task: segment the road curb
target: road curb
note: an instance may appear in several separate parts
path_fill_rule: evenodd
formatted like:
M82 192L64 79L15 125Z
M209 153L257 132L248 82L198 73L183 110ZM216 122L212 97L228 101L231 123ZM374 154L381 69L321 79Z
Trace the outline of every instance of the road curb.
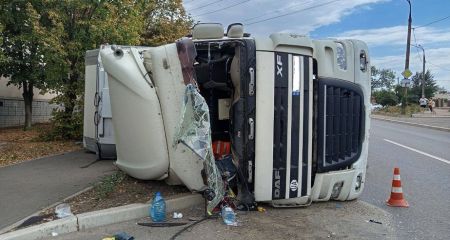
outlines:
M66 218L57 220L34 226L20 230L7 233L0 236L0 240L22 240L43 239L47 239L52 236L52 233L63 234L77 231L78 227L77 222L77 216L72 216Z
M149 204L131 204L129 205L106 209L92 212L84 213L63 219L53 221L0 235L0 240L33 240L49 238L54 231L58 234L63 234L72 232L81 231L88 229L140 218L148 216ZM167 212L179 210L197 205L202 203L204 198L199 194L194 194L185 196L177 198L166 200L166 208Z
M372 115L372 119L380 120L390 122L402 124L414 126L431 129L437 130L450 132L450 128L441 127L429 125L416 123L409 122L396 120L380 117L376 117Z
M21 224L26 220L34 216L38 216L41 212L45 211L67 201L68 200L77 196L94 188L92 187L94 186L90 186L86 188L65 198L62 200L52 204L28 216L0 230L0 235L5 233L17 227Z
M111 224L130 220L144 217L148 216L148 212L149 204L132 204L124 206L111 208L97 211L84 213L77 215L78 221L78 227L79 231L83 231L87 229L103 226Z

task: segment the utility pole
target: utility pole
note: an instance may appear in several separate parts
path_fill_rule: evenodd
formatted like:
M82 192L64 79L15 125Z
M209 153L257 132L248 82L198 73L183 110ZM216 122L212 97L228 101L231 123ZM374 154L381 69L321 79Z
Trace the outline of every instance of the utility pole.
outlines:
M423 54L423 58L422 63L423 61L423 67L421 83L422 89L422 94L420 95L424 96L425 94L425 79L426 75L425 72L425 68L426 64L425 66L426 60L424 47L419 44L419 45L410 44L413 46L422 50Z
M409 9L408 28L407 42L406 49L405 70L405 71L409 69L409 64L410 50L411 32L411 26L412 22L411 13L411 4L410 0L407 0L407 1L409 5ZM405 83L404 89L404 93L403 95L401 113L404 115L406 112L406 104L407 90L407 86Z

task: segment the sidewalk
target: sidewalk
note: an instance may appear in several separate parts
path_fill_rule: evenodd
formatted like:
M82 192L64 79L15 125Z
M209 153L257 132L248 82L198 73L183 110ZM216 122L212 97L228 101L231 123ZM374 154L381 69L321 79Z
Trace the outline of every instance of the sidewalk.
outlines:
M372 113L371 117L374 119L389 121L422 127L423 127L446 131L450 131L450 112L445 108L441 109L436 109L436 114L431 114L431 112L427 112L415 114L411 117L396 117L381 115L375 114L377 113Z
M237 217L240 227L230 227L225 225L221 218L209 219L201 222L181 233L176 239L189 239L193 240L202 239L221 239L225 240L234 239L253 239L257 240L265 239L395 239L395 233L392 223L392 215L379 208L362 201L351 201L349 202L334 202L314 203L310 206L305 208L273 208L265 206L267 212L237 212ZM101 239L123 231L133 236L137 239L156 239L161 240L170 239L179 231L188 225L177 227L146 227L137 225L136 222L150 222L149 217L110 225L67 234L52 238L56 240ZM180 220L169 219L176 222L189 222L189 218L194 217L199 220L203 214L203 206L198 206L193 208L182 210L184 217ZM173 212L167 212L168 218ZM379 223L370 222L372 220Z
M448 107L443 107L445 108L434 108L434 112L432 114L430 111L426 111L421 113L412 114L412 117L417 118L450 118L450 112Z
M70 153L37 159L10 166L0 168L0 230L44 208L76 193L90 186L97 181L103 176L112 173L115 169L111 161L100 161L86 168L79 168L96 160L96 155L82 151L77 151Z

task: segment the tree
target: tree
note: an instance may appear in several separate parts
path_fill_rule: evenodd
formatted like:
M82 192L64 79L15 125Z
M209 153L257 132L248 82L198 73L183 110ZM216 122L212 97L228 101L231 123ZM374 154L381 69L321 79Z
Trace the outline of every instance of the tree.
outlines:
M40 26L41 17L37 15L35 6L39 6L41 1L6 1L4 0L0 2L0 26L2 29L0 36L0 75L9 79L7 85L13 85L22 89L22 96L24 100L25 108L25 122L24 129L30 128L32 123L32 105L34 94L34 89L38 88L44 91L47 89L46 78L46 56L49 52L48 44L46 42L50 37L41 35Z
M82 104L84 88L84 55L86 50L98 48L102 44L135 45L154 45L171 42L187 34L192 22L185 12L181 0L172 1L168 0L65 0L58 1L48 0L16 0L12 1L0 0L1 6L0 29L3 28L0 38L1 43L0 60L0 74L11 78L10 83L24 89L24 98L27 108L27 126L31 125L31 103L33 96L33 88L37 87L44 90L53 90L59 94L53 101L64 106L62 110L54 111L54 123L62 138L77 138L81 136L82 122Z
M57 80L49 83L53 89L60 94L52 101L65 107L53 112L53 138L78 139L82 137L84 80L84 55L87 50L98 48L102 44L110 43L114 44L133 45L139 44L140 36L143 30L144 17L137 7L137 1L131 0L116 1L112 0L88 0L60 1L44 0L47 7L41 14L48 16L49 22L58 26L58 30L52 33L57 36L57 41L51 44L57 51L57 57L48 62L53 70L52 72Z
M371 79L372 91L373 91L377 89L385 89L390 90L394 87L395 79L395 73L393 70L389 69L378 69L374 66L372 66L371 69Z
M412 86L410 92L412 96L412 101L417 102L420 98L422 94L422 73L416 72L414 76L412 78ZM438 91L439 87L437 85L433 75L429 70L427 70L425 76L425 96L426 98L430 98L434 96L434 94Z
M0 64L2 64L2 63L5 59L4 53L0 48ZM0 20L0 33L3 33L4 28L2 23ZM0 34L0 43L4 42L3 41L3 34ZM0 75L1 77L1 72Z
M54 45L58 50L59 60L50 62L56 75L60 75L59 80L51 84L60 94L54 101L63 105L65 109L54 112L54 125L58 136L64 138L80 138L82 131L82 104L84 89L84 55L86 50L98 48L101 44L136 45L152 45L172 41L186 34L190 23L187 18L180 0L173 1L165 0L125 0L121 1L111 0L86 0L60 1L44 0L45 4L49 7L46 10L52 21L61 27L57 34L59 41Z
M187 35L194 22L186 13L181 0L143 0L141 6L145 16L149 16L145 20L145 28L143 33L141 36L141 45L154 46L175 41L175 40Z

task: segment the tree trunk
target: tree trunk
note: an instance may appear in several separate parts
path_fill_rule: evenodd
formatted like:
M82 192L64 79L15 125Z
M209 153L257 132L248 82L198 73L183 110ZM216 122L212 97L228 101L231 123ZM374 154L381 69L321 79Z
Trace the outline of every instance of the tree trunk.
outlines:
M76 73L75 66L75 61L72 61L71 70L70 69L71 74L69 74L68 79L68 87L64 94L65 94L66 97L65 108L66 117L69 118L72 116L74 109L75 109L77 96L76 91L76 83L78 80L78 74Z
M22 94L24 100L25 106L25 119L24 130L30 129L32 125L32 112L33 92L33 84L31 83L27 83L25 80L22 84L23 93Z

